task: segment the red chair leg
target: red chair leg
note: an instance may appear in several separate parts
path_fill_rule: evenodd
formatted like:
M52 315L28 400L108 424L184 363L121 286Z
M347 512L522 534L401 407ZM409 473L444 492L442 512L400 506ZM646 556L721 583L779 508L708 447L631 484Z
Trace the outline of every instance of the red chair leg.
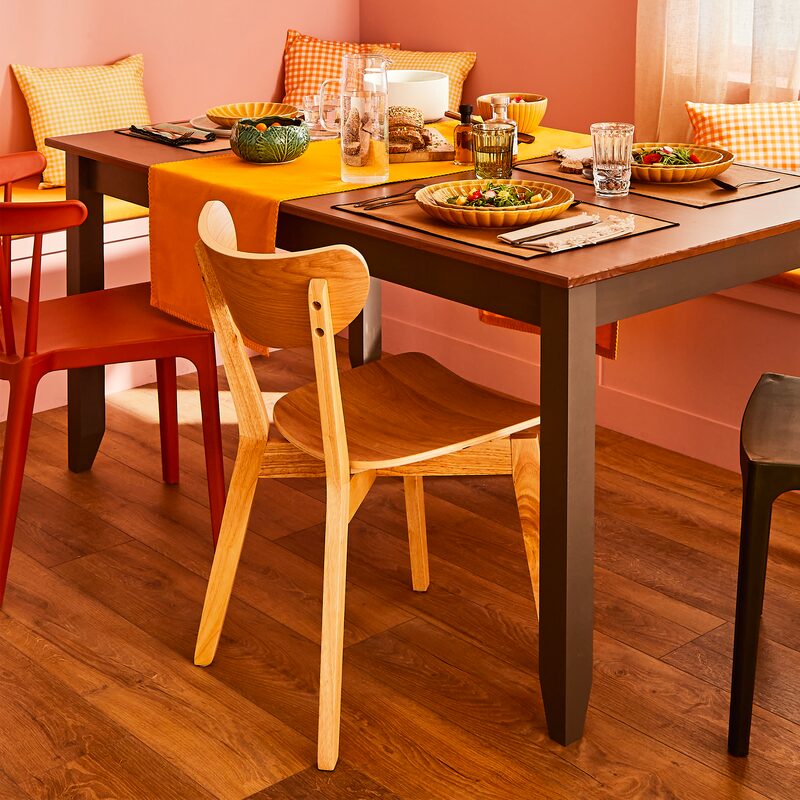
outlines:
M197 368L202 417L203 433L213 540L215 545L219 534L226 498L219 405L217 369L213 344L208 344L193 362Z
M0 607L3 602L24 472L38 378L33 376L29 371L21 371L17 378L11 383L6 428L3 449L2 469L0 473Z
M156 359L156 363L162 463L162 474L164 482L168 484L177 484L179 480L179 444L177 400L176 357Z

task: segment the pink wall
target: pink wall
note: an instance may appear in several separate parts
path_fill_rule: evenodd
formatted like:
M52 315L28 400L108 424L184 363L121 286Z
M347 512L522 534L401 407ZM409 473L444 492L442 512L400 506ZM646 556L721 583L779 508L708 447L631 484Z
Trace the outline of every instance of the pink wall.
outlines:
M634 88L636 0L568 0L564 2L529 0L491 4L490 0L457 0L437 4L428 0L360 0L362 41L400 41L404 48L426 50L472 50L478 52L478 60L465 85L464 100L471 103L477 95L493 91L525 91L541 93L549 97L546 125L573 130L586 130L593 120L633 120Z
M285 1L243 0L233 3L198 3L169 0L137 0L123 3L104 0L70 0L66 2L32 2L28 0L1 0L0 21L0 153L33 147L24 102L8 65L18 63L40 66L61 66L106 63L136 52L144 52L146 90L153 119L175 119L197 115L213 104L240 100L269 99L282 95L282 53L287 28L292 27L325 38L358 39L359 22L358 0L293 0Z

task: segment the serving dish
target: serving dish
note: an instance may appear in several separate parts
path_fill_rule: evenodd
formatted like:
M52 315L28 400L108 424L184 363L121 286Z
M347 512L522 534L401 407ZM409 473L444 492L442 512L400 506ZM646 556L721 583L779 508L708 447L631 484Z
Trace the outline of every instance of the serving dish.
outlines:
M687 165L641 164L631 163L631 178L635 181L654 183L686 183L703 181L716 177L730 167L734 159L734 154L720 148L682 143L645 142L633 144L633 149L649 149L667 146L674 148L688 148L700 159L700 163Z
M244 118L236 121L232 129L231 142L231 150L240 158L246 161L259 164L280 164L292 162L306 152L310 139L308 128L304 121L277 116L269 116L257 118Z
M298 109L290 104L271 102L243 102L217 106L207 110L206 115L212 122L224 128L232 128L237 120L245 118L258 118L270 116L293 117L297 115Z
M476 207L454 205L449 202L449 198L461 196L467 197L478 188L482 189L487 185L487 180L476 180L474 181L462 181L458 187L440 189L432 193L431 198L438 204L446 208L467 209ZM511 207L503 207L483 206L479 209L495 213L509 211L520 211L545 206L552 198L552 192L547 189L537 189L536 192L542 196L539 201ZM526 181L509 181L496 181L495 184L510 185L528 185Z
M388 94L388 105L393 106L415 107L421 110L425 123L437 121L443 117L448 107L449 87L449 76L442 72L427 70L387 70Z
M522 98L522 102L509 102L508 111L509 118L515 121L520 132L529 134L534 132L541 122L546 112L548 101L545 96L538 94L518 92L495 92L477 97L477 112L485 121L492 117L491 99L495 96L508 97L510 100L514 98Z
M536 191L547 191L552 196L541 206L519 210L515 208L497 209L476 208L440 205L434 196L446 189L456 195L464 187L485 187L490 181L469 180L432 184L416 191L415 200L422 210L433 218L451 225L474 227L509 228L549 220L566 210L574 200L573 193L560 185L537 181L515 180L503 180L504 184L523 185Z

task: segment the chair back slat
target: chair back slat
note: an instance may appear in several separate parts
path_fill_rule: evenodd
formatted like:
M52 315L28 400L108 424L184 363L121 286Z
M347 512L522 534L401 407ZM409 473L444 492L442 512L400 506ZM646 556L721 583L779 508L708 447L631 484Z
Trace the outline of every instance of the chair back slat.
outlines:
M308 293L310 281L316 278L326 279L328 285L333 333L337 333L349 324L363 308L369 288L369 272L363 257L353 248L343 245L305 251L301 253L261 254L239 252L228 245L236 240L230 231L231 225L221 224L228 210L218 201L211 201L204 207L199 224L201 242L206 251L233 319L243 336L264 347L291 347L310 344Z
M7 186L18 181L41 174L46 166L46 158L37 151L26 151L18 153L8 154L0 156L0 185ZM10 202L10 198L6 198L6 202Z
M37 341L41 276L42 240L44 234L64 230L81 224L87 216L86 207L78 201L66 201L42 203L0 203L0 240L2 244L2 271L0 275L0 309L3 326L3 351L5 355L12 356L17 354L13 328L11 290L11 241L13 236L34 235L34 246L31 260L30 281L24 351L25 356L36 352Z

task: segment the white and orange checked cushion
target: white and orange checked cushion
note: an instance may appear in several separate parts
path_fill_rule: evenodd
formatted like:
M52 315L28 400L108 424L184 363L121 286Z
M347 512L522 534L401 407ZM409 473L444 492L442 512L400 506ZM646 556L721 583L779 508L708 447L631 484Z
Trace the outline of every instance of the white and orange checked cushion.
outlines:
M745 104L714 104L686 102L686 109L695 133L695 144L718 146L734 153L737 161L781 169L800 170L800 101L768 102Z
M13 64L12 68L27 104L37 149L47 158L47 166L43 174L42 186L63 186L66 181L65 152L45 146L45 139L49 137L91 132L151 123L143 86L144 55L136 54L106 66L93 66L46 68Z
M447 73L449 80L449 91L448 106L451 111L457 111L461 101L463 84L476 61L478 55L474 52L428 52L424 51L392 50L377 47L375 51L391 60L390 69L405 70L429 70Z
M290 29L287 34L284 56L285 75L284 80L285 89L284 102L301 108L304 96L318 94L321 84L326 80L340 78L342 57L346 53L368 53L379 47L392 51L401 45L397 43L371 44L322 40Z

